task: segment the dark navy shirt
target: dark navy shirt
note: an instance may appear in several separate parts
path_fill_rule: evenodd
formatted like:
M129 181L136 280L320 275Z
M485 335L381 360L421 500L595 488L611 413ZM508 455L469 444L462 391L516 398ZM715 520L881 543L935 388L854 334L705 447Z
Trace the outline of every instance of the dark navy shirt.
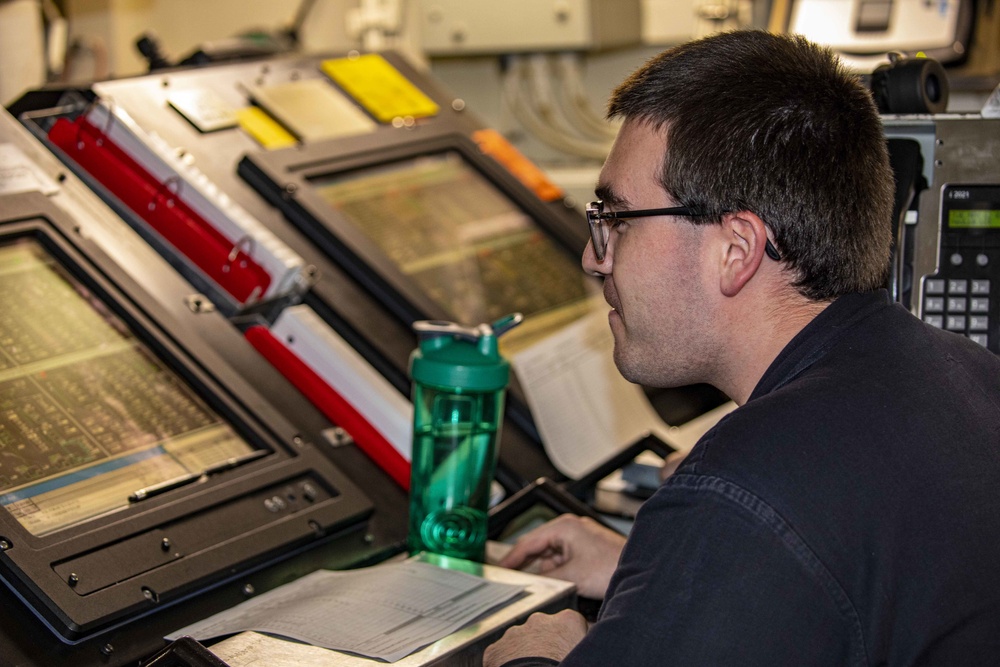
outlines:
M1000 359L965 338L930 327L880 293L848 295L837 300L801 331L769 367L746 404L721 420L640 510L598 619L587 636L560 665L769 665L1000 665Z

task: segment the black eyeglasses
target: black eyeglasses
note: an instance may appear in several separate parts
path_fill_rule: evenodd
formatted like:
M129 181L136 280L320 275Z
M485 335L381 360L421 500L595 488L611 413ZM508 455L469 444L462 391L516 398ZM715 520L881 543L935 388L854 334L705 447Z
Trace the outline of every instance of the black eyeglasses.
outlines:
M685 206L664 208L632 210L628 211L604 211L604 201L598 200L587 204L586 209L586 216L590 229L595 255L598 261L603 261L611 231L610 221L616 219L627 219L644 217L667 216L701 217L709 214ZM765 245L765 254L775 261L780 261L781 256L768 238Z

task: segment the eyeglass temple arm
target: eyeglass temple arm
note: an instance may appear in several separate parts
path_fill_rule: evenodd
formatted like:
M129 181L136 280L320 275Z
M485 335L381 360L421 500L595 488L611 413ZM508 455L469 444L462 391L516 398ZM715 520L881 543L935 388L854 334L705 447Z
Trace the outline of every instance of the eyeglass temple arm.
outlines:
M611 211L600 211L596 216L600 219L623 219L669 214L694 216L699 215L687 207L673 207L671 208L630 210L621 212ZM781 255L768 237L765 244L765 252L769 258L777 262L781 260Z

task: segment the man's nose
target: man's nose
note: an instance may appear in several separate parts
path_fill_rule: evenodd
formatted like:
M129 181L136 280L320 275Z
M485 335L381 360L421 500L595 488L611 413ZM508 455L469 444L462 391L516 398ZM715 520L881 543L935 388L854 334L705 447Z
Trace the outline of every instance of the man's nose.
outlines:
M598 262L594 249L592 240L588 240L581 259L581 263L584 270L587 274L600 277L610 273L611 259L610 255L606 249L603 261Z

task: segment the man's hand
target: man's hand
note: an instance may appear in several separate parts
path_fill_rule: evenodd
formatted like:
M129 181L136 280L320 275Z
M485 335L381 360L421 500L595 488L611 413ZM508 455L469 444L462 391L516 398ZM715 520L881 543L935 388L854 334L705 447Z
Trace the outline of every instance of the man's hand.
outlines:
M588 517L566 514L558 517L523 536L499 563L503 568L520 569L536 564L538 573L575 583L579 595L590 598L603 599L626 539L620 534L601 525Z
M577 611L564 610L552 615L537 613L532 614L524 624L509 628L501 638L486 649L483 659L483 667L498 667L513 659L523 657L545 657L561 661L586 634L588 626L586 620Z

